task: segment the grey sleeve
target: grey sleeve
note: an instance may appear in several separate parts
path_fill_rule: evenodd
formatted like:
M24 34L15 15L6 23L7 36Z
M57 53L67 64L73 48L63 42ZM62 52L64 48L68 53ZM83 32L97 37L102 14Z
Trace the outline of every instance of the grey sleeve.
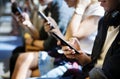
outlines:
M91 71L89 73L89 75L90 79L108 79L105 75L101 68L95 68L91 69Z

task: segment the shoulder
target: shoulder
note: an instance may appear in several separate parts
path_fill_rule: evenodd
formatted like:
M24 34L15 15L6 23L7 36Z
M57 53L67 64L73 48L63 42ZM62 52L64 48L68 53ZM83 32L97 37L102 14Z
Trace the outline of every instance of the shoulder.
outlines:
M62 6L62 2L65 0L53 0L52 5L54 6L58 6L58 7Z
M87 12L84 14L89 15L90 15L103 16L104 15L104 11L105 12L103 7L101 7L99 2L95 2L95 3L90 4L86 10L85 12Z

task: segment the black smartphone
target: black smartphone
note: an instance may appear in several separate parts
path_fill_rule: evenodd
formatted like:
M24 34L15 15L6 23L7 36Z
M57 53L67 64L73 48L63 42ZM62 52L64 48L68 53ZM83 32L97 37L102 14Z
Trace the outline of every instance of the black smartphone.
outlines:
M68 46L72 49L78 54L80 53L73 47L63 39L59 36L56 34L52 32L52 34L51 32L52 36L61 41L62 45L64 45Z
M40 11L38 11L38 15L40 15L44 20L48 22L49 20L48 19L44 13Z
M18 6L16 2L13 2L12 5L11 10L12 8L12 13L15 14L21 15L22 17L22 9Z
M46 16L43 12L39 11L38 10L38 15L39 15L47 22L49 22L48 18ZM55 27L51 26L51 30L52 29Z
M68 46L72 49L78 54L80 53L68 43L58 35L52 32L51 35L55 38L61 41L62 45L64 45ZM48 19L43 12L39 11L38 12L38 13L41 17L47 21L50 21Z

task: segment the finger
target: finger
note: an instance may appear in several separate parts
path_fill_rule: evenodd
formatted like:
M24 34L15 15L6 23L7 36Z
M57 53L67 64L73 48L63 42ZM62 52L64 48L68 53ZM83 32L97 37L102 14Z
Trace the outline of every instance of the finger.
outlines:
M57 42L57 45L61 45L61 41L59 39Z
M72 55L76 53L72 50L67 50L63 52L65 53L63 54L68 55Z
M67 51L71 49L67 46L62 46L62 50L65 51Z
M75 56L73 55L66 55L66 57L71 59L75 59Z
M43 24L45 27L48 23L49 22L44 22Z

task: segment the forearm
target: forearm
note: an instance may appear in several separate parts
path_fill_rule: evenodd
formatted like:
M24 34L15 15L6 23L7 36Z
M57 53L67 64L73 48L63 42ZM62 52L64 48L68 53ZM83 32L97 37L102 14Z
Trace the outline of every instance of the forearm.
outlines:
M24 17L24 20L22 21L18 21L23 28L30 33L34 40L35 39L39 39L39 32L38 31L31 22L27 13L23 13Z
M79 27L72 35L73 37L77 37L77 38L81 39L85 37L87 37L91 34L97 31L98 22L100 18L99 16L91 16L87 18L82 22L81 23Z
M74 14L68 26L68 28L65 35L66 40L67 40L73 36L73 32L74 33L78 30L82 17L83 16L75 13Z
M85 6L81 4L77 5L79 4L76 4L75 11L71 20L68 26L68 28L65 36L66 40L67 40L72 37L74 33L78 31L80 25L83 19L83 15L86 9L86 6Z
M82 52L84 51L80 51L80 54L75 56L77 57L75 58L80 65L84 66L89 63L91 62L91 56L90 56L85 53Z
M27 45L26 45L25 49L26 47L26 51L40 51L40 48L35 46Z
M34 40L35 39L39 39L39 33L37 29L31 24L30 26L27 26L27 28Z
M34 40L32 44L32 45L37 47L41 50L44 50L44 46L43 43L44 45L44 40Z

